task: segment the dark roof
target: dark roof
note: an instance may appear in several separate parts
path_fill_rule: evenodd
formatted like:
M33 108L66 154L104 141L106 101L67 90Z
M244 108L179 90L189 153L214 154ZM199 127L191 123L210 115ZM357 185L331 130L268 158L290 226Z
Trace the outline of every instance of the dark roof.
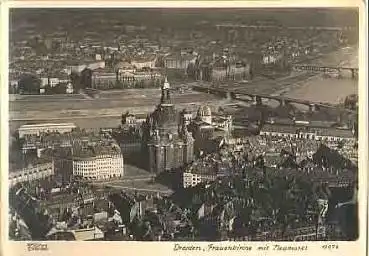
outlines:
M260 133L261 132L270 132L287 133L297 133L298 130L297 127L288 125L269 124L265 124L261 129Z
M354 138L354 135L353 135L351 130L345 129L339 129L332 127L315 127L296 125L290 125L270 124L266 124L261 128L260 132L266 132L287 133L294 134L299 132L314 133L319 136L328 136L346 138Z

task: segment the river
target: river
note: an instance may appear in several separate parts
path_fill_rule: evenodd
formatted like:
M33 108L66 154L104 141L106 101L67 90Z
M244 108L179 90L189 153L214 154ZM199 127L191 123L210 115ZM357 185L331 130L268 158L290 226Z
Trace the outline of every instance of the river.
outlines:
M317 102L322 102L334 104L340 103L347 95L354 94L358 94L358 80L352 79L346 75L343 79L333 78L327 78L322 75L318 75L304 82L301 83L297 86L292 87L284 91L283 95L292 98L302 99ZM318 60L312 63L314 65L349 67L358 68L358 48L354 46L352 47L345 47Z

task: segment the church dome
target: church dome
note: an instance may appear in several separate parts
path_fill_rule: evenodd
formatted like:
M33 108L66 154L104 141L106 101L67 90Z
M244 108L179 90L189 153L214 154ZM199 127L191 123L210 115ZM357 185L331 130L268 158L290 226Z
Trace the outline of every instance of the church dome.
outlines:
M202 105L198 110L197 115L202 117L203 116L211 116L211 111L210 107L206 105Z

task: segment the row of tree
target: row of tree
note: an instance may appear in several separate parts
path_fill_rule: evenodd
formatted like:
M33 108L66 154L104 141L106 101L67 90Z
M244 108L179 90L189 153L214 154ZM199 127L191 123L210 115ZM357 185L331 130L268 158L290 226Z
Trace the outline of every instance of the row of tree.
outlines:
M35 95L40 94L41 84L41 80L36 76L32 74L26 74L22 76L21 77L18 83L18 88L15 86L9 85L9 93L14 94L20 93L21 94L28 94ZM65 94L67 89L67 84L65 83L61 83L53 87L49 85L47 85L43 88L45 89L44 93L47 94Z

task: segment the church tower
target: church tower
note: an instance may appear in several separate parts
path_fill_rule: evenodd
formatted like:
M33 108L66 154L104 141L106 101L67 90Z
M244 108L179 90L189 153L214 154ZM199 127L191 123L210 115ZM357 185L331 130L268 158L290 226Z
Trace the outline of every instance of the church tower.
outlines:
M163 106L171 106L173 105L171 101L170 94L170 84L167 79L167 77L165 77L165 79L164 83L161 88L161 96L160 105Z
M170 85L166 77L161 89L161 97L160 102L157 107L148 119L145 129L146 129L145 134L149 135L145 142L144 150L148 150L144 152L148 157L148 170L153 173L159 173L163 171L168 171L177 169L187 163L193 161L193 141L192 134L182 129L184 125L179 114L176 110L174 105L171 100L170 93Z

